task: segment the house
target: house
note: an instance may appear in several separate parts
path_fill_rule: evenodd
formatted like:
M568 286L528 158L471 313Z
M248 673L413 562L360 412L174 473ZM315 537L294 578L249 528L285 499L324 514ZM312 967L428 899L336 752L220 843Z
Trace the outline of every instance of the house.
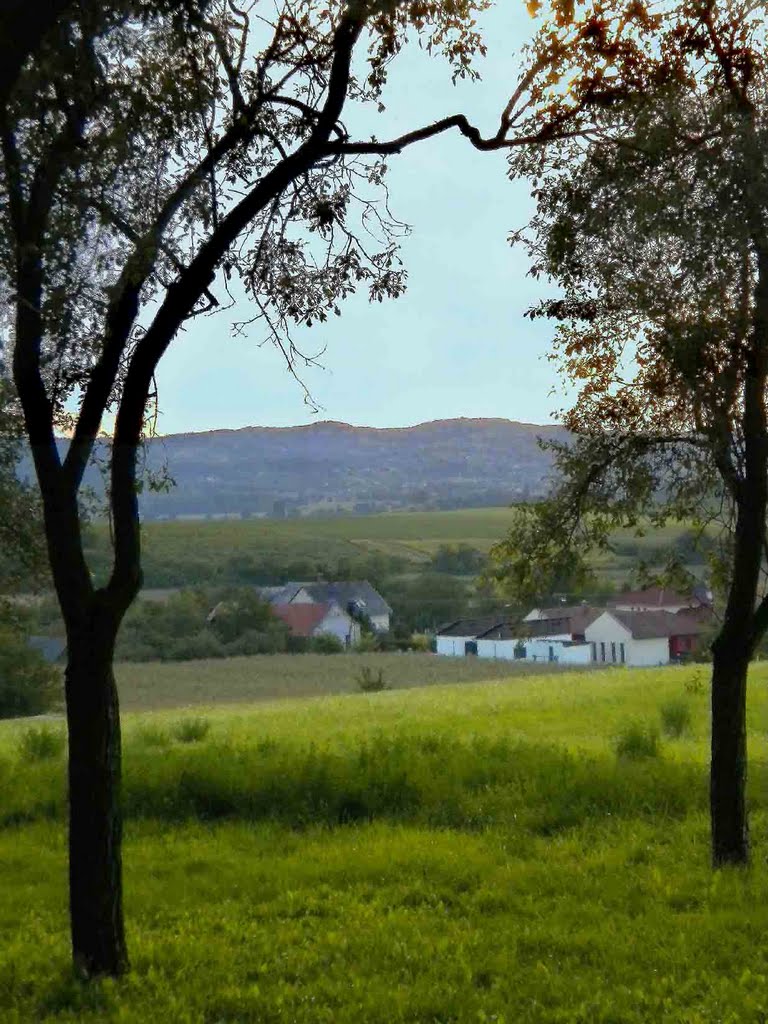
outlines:
M520 629L514 629L508 622L501 622L495 624L484 632L480 633L476 639L477 655L481 657L505 660L515 660L522 657L519 637Z
M392 609L368 581L363 581L320 582L290 582L278 587L259 587L259 594L272 605L295 604L321 604L334 603L354 618L366 616L377 633L389 632Z
M335 602L323 603L308 603L300 602L271 605L273 613L287 625L292 635L300 637L315 637L325 634L335 635L346 647L359 642L361 631L360 624Z
M495 628L500 629L506 624L502 616L492 617L459 619L447 624L436 632L436 653L440 655L455 656L463 656L467 654L479 654L477 639Z
M591 661L597 663L625 664L631 666L652 666L663 665L695 651L702 635L708 630L712 613L704 614L700 610L684 608L677 612L666 610L628 610L611 608L604 611L585 628L586 639L591 648Z
M526 635L536 637L581 643L585 642L585 627L600 614L600 610L585 604L573 606L557 606L550 608L537 608L528 613L523 620Z

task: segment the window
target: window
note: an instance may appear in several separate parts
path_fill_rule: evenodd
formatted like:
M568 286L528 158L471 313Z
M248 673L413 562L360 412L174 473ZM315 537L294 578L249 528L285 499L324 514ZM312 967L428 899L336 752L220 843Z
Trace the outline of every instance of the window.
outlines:
M615 642L611 642L611 660L614 664L616 661L616 646Z
M620 655L620 660L621 664L625 664L625 646L623 642L619 643Z
M600 642L600 652L601 656L600 658L601 662L606 662L606 646L605 642Z
M590 647L591 645L591 658L592 662L597 662L597 650L595 642L591 642Z

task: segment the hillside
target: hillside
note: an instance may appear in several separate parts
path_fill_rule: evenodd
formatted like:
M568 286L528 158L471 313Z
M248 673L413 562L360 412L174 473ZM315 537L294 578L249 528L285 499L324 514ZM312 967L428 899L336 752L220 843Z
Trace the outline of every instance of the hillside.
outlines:
M362 513L402 508L435 509L501 505L543 493L552 458L537 446L537 437L563 437L562 428L519 423L501 419L458 419L430 422L411 427L376 429L329 421L289 428L248 427L241 429L170 435L155 440L149 445L148 464L155 472L165 463L176 485L166 494L146 493L141 500L144 518L217 515L274 515L278 517L309 511L316 513L344 511Z

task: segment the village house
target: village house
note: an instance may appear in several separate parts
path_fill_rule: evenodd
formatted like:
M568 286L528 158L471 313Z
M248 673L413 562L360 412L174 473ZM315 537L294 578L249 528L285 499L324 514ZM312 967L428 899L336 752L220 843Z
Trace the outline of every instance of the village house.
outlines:
M619 595L610 602L608 608L597 608L584 604L533 608L516 627L504 616L460 619L448 624L436 633L436 650L438 654L453 656L475 655L494 659L544 661L575 665L608 664L635 666L654 666L685 659L697 650L712 621L711 593L702 587L688 597L665 588L648 588Z
M346 648L360 641L361 631L360 624L335 602L325 603L301 603L273 604L272 610L276 617L285 623L293 636L311 638L326 634L334 635Z
M259 587L259 594L272 605L327 604L335 604L355 619L367 618L376 633L389 633L392 609L368 580L331 582L325 581L306 582L292 581L277 587Z

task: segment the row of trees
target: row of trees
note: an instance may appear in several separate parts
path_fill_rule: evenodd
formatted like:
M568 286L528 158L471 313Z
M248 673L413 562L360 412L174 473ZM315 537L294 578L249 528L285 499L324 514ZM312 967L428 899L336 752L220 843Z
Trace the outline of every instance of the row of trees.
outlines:
M228 291L245 300L293 369L297 357L290 325L321 322L359 287L376 300L401 293L405 280L382 190L387 158L445 131L457 131L478 150L510 149L512 173L532 179L538 209L530 238L537 273L561 282L561 295L535 311L559 322L556 352L581 394L564 421L577 433L577 444L558 453L567 483L555 500L537 508L498 555L520 591L539 583L551 566L577 568L574 537L600 544L614 524L632 524L639 514L711 514L712 494L733 538L725 568L729 590L723 628L714 645L712 785L714 863L745 862L748 850L743 788L746 759L744 716L747 661L768 622L768 602L758 600L768 498L768 278L765 15L763 6L735 0L684 0L648 7L640 0L602 0L580 8L570 0L552 0L549 20L537 35L489 137L456 113L385 142L351 138L342 117L346 105L376 106L396 56L411 36L447 57L456 76L472 76L472 57L484 49L474 21L486 0L336 0L239 7L227 0L56 0L29 26L28 11L14 1L3 14L0 90L0 279L13 307L13 377L40 487L50 567L67 632L66 702L69 733L70 899L74 963L83 975L120 974L128 965L122 909L119 712L112 668L117 631L141 584L141 548L136 496L142 438L153 422L155 367L185 321L222 306ZM112 423L108 471L113 557L104 579L92 579L84 552L79 492L96 437ZM54 432L67 425L70 448L60 456ZM537 554L533 575L516 553ZM360 228L375 223L375 248Z

